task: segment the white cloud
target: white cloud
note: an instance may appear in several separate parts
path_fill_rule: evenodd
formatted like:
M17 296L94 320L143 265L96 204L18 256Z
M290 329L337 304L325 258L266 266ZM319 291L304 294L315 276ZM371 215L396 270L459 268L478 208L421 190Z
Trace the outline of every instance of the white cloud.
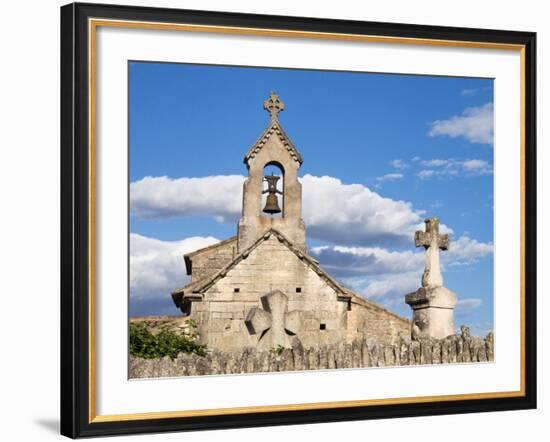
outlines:
M404 178L404 175L401 173L390 173L377 177L376 178L377 183L376 187L380 187L383 183L387 182L391 182L400 180Z
M454 116L446 120L437 120L431 123L431 127L428 133L430 137L441 136L448 136L455 138L460 136L466 138L470 143L487 144L493 144L493 103L487 103L478 107L472 107L465 109L462 115Z
M450 160L436 159L432 159L430 160L423 160L419 162L424 166L431 167L439 167L444 166L448 164Z
M403 306L405 295L413 292L419 288L421 275L417 272L406 272L398 275L392 274L384 274L371 277L357 278L348 278L343 281L357 293L365 297L381 304L387 307Z
M375 178L379 181L393 181L398 180L403 178L405 176L401 173L389 173L382 176Z
M421 171L417 173L417 176L422 179L426 179L431 177L434 176L435 172L434 170L421 170Z
M400 170L409 168L410 167L409 164L408 164L401 159L395 159L389 162L390 166L396 169L400 169Z
M339 179L327 176L318 177L306 174L301 180L303 187L303 217L307 227L309 237L338 244L379 245L410 243L412 233L422 221L421 212L413 210L412 203L385 198L361 184L345 184ZM160 218L180 216L204 215L211 216L222 222L236 222L241 214L243 176L212 176L201 178L185 178L173 179L166 177L147 177L130 184L130 202L132 215L141 217Z
M472 177L492 174L493 170L492 166L488 161L477 159L458 160L453 158L447 159L439 159L421 160L419 164L430 169L423 169L416 173L419 178L423 180L434 178L446 179L460 177Z
M487 161L476 159L472 160L463 161L462 163L462 167L466 170L471 171L484 171L488 169L489 165Z
M130 297L134 300L145 300L155 298L169 298L171 291L188 283L191 278L186 275L183 254L217 243L219 240L213 237L192 237L177 241L165 241L140 235L135 233L130 233Z
M387 305L393 305L394 301L403 302L403 299L406 294L413 292L419 287L419 280L418 275L414 272L409 272L400 275L398 278L394 276L392 277L383 276L370 281L363 293L369 298L376 299L386 298L384 303Z
M481 306L482 304L482 299L478 298L466 298L464 299L459 299L457 302L457 306L456 304L457 309L464 310L468 310L477 308Z
M303 216L306 224L308 237L322 240L337 244L372 245L404 244L410 243L412 234L422 220L419 212L414 210L411 203L403 201L398 201L383 197L379 194L360 184L345 184L339 179L327 176L319 177L306 175L302 178L303 190Z
M494 246L492 242L484 243L464 235L453 242L451 242L450 249L446 252L442 252L442 262L451 265L468 265L479 261L480 259L493 253Z
M130 204L132 214L144 218L162 218L183 216L204 215L215 217L224 222L236 222L241 214L243 175L219 175L196 178L190 178L184 177L175 179L164 176L160 177L146 177L130 184Z

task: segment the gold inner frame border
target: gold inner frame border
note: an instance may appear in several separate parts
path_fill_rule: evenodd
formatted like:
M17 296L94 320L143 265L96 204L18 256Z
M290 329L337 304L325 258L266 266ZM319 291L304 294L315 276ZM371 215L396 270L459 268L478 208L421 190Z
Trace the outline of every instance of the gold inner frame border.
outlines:
M250 413L265 413L285 411L311 410L420 403L521 397L525 396L525 312L525 169L526 127L525 114L526 108L525 45L500 43L384 36L338 33L330 33L274 29L153 22L89 18L88 23L88 48L89 138L88 142L89 156L89 229L88 233L89 249L89 368L89 407L88 418L90 423L223 415L234 415ZM96 415L96 286L95 282L96 268L96 72L96 36L98 27L109 27L244 35L319 39L362 42L490 49L518 51L520 55L520 190L521 227L520 254L520 389L516 391L493 392L362 400L223 408L103 415Z

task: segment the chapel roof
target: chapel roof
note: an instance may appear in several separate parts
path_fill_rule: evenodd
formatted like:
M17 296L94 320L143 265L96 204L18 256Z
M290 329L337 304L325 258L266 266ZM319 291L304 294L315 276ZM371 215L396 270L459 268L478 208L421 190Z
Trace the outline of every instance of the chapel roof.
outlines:
M225 240L220 241L209 246L207 246L189 253L184 254L184 259L186 267L186 271L188 275L192 275L192 259L197 255L201 254L205 252L211 252L218 248L229 244L233 242L237 242L238 236L233 236Z
M345 288L346 293L351 297L351 302L355 304L361 305L363 307L369 308L392 316L398 320L410 322L410 320L384 307L379 304L356 293L350 289Z
M178 307L183 295L188 296L194 294L200 294L207 290L220 280L226 276L228 272L240 262L248 257L250 253L262 243L268 239L273 235L302 261L323 279L330 286L335 290L339 297L348 299L353 296L326 272L321 267L318 262L313 258L294 246L284 235L275 229L271 228L262 235L249 247L240 253L231 261L219 271L200 280L191 283L183 287L172 292L172 298Z

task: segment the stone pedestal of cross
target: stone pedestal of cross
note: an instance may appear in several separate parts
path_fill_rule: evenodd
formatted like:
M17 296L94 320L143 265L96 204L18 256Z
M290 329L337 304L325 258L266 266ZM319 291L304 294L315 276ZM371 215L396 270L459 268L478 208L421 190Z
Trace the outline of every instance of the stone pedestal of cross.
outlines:
M299 332L301 323L301 316L299 311L294 311L288 312L288 297L281 291L275 290L262 297L261 302L263 308L255 307L250 310L245 320L245 324L250 334L258 337L257 346L263 349L270 349L280 346L287 348L291 346L291 337Z
M421 282L422 287L415 292L406 295L405 302L413 308L412 329L412 335L413 339L427 336L439 339L454 334L454 310L457 300L454 293L443 286L443 279L440 267L439 250L448 250L450 241L448 235L439 233L439 218L429 218L425 220L426 226L425 231L415 231L415 246L426 248L425 261L425 267Z

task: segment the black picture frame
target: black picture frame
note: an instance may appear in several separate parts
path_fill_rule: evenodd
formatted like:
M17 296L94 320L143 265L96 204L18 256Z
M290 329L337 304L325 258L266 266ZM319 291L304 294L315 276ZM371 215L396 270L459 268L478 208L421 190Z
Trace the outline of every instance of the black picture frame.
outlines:
M339 20L140 7L72 3L61 8L61 434L72 438L124 434L230 428L434 415L536 408L536 119L536 33L523 32ZM428 402L263 412L209 416L148 418L136 420L95 421L91 418L90 375L90 300L89 285L90 279L89 204L90 198L88 141L90 136L89 119L89 22L90 18L267 29L382 36L434 40L522 45L524 53L524 238L524 270L522 283L524 292L524 396Z

